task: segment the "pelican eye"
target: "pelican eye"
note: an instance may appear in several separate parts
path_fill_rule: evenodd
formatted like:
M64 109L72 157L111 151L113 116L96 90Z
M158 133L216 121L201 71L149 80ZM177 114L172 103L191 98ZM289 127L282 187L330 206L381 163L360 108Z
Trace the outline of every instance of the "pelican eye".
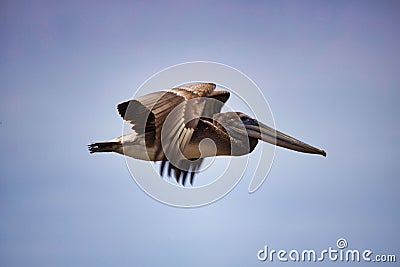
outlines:
M241 118L239 119L241 119L243 123L253 123L254 121L255 120L250 117L246 116L241 116Z

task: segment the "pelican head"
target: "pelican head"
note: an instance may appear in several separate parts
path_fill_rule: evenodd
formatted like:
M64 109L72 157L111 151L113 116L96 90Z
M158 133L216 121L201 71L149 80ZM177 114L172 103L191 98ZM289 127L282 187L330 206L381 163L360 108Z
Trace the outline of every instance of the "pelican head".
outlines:
M326 152L325 151L314 147L298 140L288 135L278 131L262 123L246 114L239 112L228 112L224 113L215 114L214 117L225 129L232 138L238 141L245 141L247 138L250 149L247 153L251 152L257 144L258 140L261 140L268 143L282 147L300 152L314 154L318 154L326 156Z

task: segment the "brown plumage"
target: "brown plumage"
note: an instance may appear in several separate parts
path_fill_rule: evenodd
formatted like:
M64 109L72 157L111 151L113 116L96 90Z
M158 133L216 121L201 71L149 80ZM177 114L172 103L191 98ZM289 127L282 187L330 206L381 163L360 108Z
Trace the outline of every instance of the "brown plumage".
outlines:
M201 165L202 159L206 157L223 155L238 156L250 153L254 150L259 140L261 140L300 152L327 155L324 151L306 144L294 138L277 131L240 112L232 112L220 113L221 109L230 96L229 92L224 90L215 91L215 84L209 83L200 83L173 88L169 90L151 93L119 104L117 108L122 118L132 124L132 129L135 133L118 137L108 142L93 143L89 145L90 152L115 152L139 159L155 161L161 161L160 175L163 176L168 161L167 176L173 176L184 185L189 173L191 185L194 175ZM201 152L198 145L205 137L212 140L216 146L216 151L206 145Z

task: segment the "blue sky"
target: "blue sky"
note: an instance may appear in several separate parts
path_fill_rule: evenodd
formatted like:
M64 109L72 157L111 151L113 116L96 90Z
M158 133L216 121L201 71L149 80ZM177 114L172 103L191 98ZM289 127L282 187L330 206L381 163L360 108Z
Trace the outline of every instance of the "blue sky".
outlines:
M208 266L216 265L245 266L266 265L257 260L256 252L266 245L276 249L324 249L335 244L337 238L345 238L353 249L370 249L377 253L398 254L400 248L399 175L398 157L400 128L398 123L400 87L400 28L400 4L396 1L258 1L250 3L239 1L179 1L175 2L115 1L3 1L0 6L0 87L0 129L2 149L0 175L0 264L6 266ZM168 66L194 60L209 60L229 65L245 73L261 88L271 107L277 128L327 151L326 158L277 149L274 164L266 181L255 194L247 194L249 179L245 177L231 193L212 205L195 209L173 208L157 202L141 191L131 178L122 156L114 154L90 155L86 147L89 142L110 139L120 134L122 125L115 105L129 98L147 78Z

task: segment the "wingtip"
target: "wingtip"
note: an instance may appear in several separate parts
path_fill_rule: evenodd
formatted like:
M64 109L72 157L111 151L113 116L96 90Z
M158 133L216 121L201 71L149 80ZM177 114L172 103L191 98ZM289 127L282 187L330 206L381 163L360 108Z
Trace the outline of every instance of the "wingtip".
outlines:
M120 116L124 119L125 119L125 117L126 111L129 105L130 101L129 100L124 102L123 102L117 105L117 110Z

